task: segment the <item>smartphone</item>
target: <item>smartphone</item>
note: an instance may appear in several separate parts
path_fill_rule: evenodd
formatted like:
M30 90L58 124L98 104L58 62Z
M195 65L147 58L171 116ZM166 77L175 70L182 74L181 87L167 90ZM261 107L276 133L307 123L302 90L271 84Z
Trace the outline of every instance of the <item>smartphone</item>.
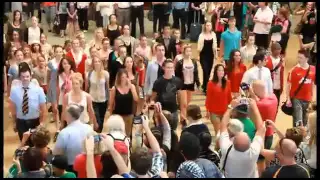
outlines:
M243 91L249 90L250 86L250 85L246 83L242 83L241 82L240 87Z
M248 99L246 98L242 98L239 100L240 104L249 104L248 101Z
M94 143L97 143L101 141L101 139L100 135L95 135L94 138Z
M135 116L133 120L133 124L142 124L142 116L141 115L139 116Z

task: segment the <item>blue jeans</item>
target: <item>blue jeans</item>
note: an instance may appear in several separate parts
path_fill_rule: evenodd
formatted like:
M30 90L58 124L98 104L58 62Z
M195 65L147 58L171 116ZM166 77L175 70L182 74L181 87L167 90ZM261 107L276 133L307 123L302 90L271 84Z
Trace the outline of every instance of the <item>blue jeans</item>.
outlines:
M299 121L301 121L303 122L303 126L306 126L307 124L307 110L310 102L302 100L296 99L295 98L291 100L293 109L293 127L299 126L298 125Z

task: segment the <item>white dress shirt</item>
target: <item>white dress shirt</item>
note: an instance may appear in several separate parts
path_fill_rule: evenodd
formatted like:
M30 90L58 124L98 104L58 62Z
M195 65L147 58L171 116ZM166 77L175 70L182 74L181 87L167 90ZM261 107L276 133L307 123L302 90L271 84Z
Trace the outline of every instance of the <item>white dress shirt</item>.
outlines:
M144 2L131 2L131 6L140 6L144 5Z
M255 15L255 19L256 18L260 21L266 21L270 23L271 24L266 24L258 22L255 23L253 32L257 34L269 34L270 28L271 30L271 25L273 18L273 14L272 10L268 7L266 7L263 11L260 7L257 11Z
M113 8L114 2L98 2L96 6L96 11L100 11L101 16L111 16L109 15L114 14L114 6Z
M259 71L261 71L261 80L266 83L265 84L266 90L268 94L272 94L273 92L273 85L270 70L268 68L264 67L263 66L260 70L257 66L255 66L245 72L243 76L242 82L249 84L250 84L255 80L259 80L259 75Z
M282 89L281 88L280 81L280 75L281 67L279 68L275 71L273 73L273 89L278 90ZM275 58L271 56L272 63L274 68L279 64L281 58L280 57L276 58Z
M77 2L77 8L79 9L88 8L88 7L90 3L91 2Z
M130 2L115 2L118 4L118 8L122 9L127 8L131 7L130 6Z

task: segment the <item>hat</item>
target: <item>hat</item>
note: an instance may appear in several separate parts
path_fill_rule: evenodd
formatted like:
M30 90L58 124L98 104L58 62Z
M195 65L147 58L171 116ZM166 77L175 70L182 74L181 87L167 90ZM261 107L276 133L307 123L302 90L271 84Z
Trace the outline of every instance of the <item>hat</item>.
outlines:
M68 161L66 156L62 155L55 155L51 161L51 164L55 167L59 169L66 170L68 167Z
M249 104L247 100L248 99L243 98L245 99L241 99L240 102L240 103L233 109L240 113L245 114L249 114Z
M202 118L201 111L200 107L197 105L189 105L187 108L187 116L192 118L193 120L197 120Z
M128 153L128 148L126 144L124 143L126 142L120 141L114 141L114 148L121 154L127 155Z
M177 171L176 176L178 178L205 178L205 176L204 172L200 167L198 164L193 161L184 161L179 167Z

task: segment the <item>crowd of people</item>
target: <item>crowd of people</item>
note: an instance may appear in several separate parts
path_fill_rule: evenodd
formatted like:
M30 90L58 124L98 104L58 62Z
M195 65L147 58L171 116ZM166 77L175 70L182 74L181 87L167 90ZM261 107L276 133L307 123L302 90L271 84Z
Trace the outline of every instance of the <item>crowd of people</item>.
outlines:
M237 178L310 178L315 176L317 151L316 144L316 104L312 102L315 89L316 38L316 7L314 2L305 2L292 14L302 15L293 35L290 30L292 11L288 2L152 2L152 9L148 15L153 21L153 37L147 37L144 33L144 2L43 2L39 4L31 2L11 2L12 19L7 24L7 31L4 35L4 89L7 95L14 132L18 134L21 143L14 153L13 165L9 169L8 178L44 178L49 177L72 178ZM300 48L297 52L297 62L285 78L287 46L290 36L298 36ZM279 110L292 117L292 128L287 129L284 135L276 126L276 118ZM206 113L202 112L200 106L191 103L193 94L201 91L206 96L205 103ZM85 36L92 13L97 23L93 39L88 41ZM68 40L59 44L50 44L47 39L49 33L55 33L63 37L68 36ZM44 10L48 26L48 34L38 22ZM185 40L197 36L197 54L192 52L192 45ZM47 129L47 122L55 123L55 129ZM136 18L139 22L140 34L136 34ZM209 130L206 119L212 123L214 131ZM38 9L38 18L33 15L34 9ZM168 23L172 12L173 26ZM31 16L31 27L25 23ZM94 13L89 12L92 6L96 7ZM198 69L202 69L201 83ZM182 130L181 134L176 134L179 126ZM285 97L285 102L281 104L281 96ZM55 146L48 147L52 139ZM280 141L274 143L276 135ZM197 33L197 26L203 28ZM147 38L152 38L151 45Z

